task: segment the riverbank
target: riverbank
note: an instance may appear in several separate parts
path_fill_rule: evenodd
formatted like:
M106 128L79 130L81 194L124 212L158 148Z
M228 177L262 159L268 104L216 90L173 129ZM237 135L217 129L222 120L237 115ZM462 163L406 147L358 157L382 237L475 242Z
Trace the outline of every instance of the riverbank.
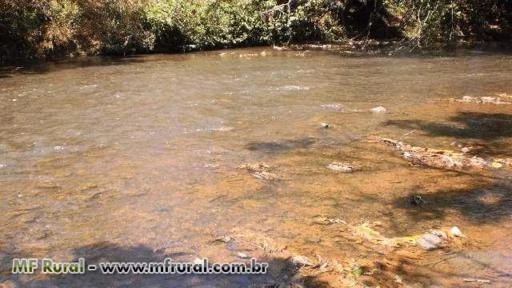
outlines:
M165 55L181 55L203 53L214 55L229 55L235 54L245 58L263 55L269 56L273 53L286 52L295 52L302 57L315 52L325 52L346 57L448 57L479 55L510 55L512 44L507 42L494 42L462 43L456 48L444 49L440 46L430 49L412 50L398 41L380 41L370 40L368 41L348 41L342 44L292 44L284 46L275 45L270 46L246 47L203 51L199 50L191 50L186 52L162 53L157 52L123 55L63 57L48 59L25 59L0 65L0 78L11 77L16 74L35 74L50 70L54 67L76 66L115 65L121 63L127 63L148 57L159 57Z
M315 0L263 1L241 0L227 2L218 0L200 1L187 1L183 0L77 1L72 0L58 1L49 0L39 1L25 0L21 1L1 0L0 8L0 63L10 63L33 59L52 59L90 55L125 55L145 53L165 53L255 46L286 45L297 43L360 43L351 48L359 51L371 48L371 43L398 43L406 51L415 51L434 48L453 47L466 43L493 42L506 42L511 40L512 30L509 20L512 16L512 8L510 2L497 0L475 1L471 0L456 4L451 1L439 1L434 6L427 1L410 0L406 1L349 0L341 1Z

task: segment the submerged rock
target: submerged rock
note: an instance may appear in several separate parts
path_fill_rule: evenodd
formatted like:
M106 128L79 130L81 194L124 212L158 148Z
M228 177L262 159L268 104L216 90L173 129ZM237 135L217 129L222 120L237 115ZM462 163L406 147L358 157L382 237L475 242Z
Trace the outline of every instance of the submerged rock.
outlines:
M325 216L318 215L318 216L313 217L312 222L312 223L320 225L324 225L339 224L346 224L346 222L338 218L329 218Z
M321 242L323 240L319 237L317 236L314 236L306 238L306 241L310 243L317 244Z
M221 126L217 127L212 127L202 128L198 128L194 131L199 132L228 132L234 130L234 127L224 126Z
M278 88L277 89L277 90L284 91L305 91L310 90L310 87L305 86L293 85L285 85Z
M328 225L332 224L327 217L321 216L316 216L312 219L312 223L314 224L323 225Z
M353 172L355 169L355 168L352 164L343 162L333 162L328 165L327 166L328 169L338 172L349 173Z
M246 164L239 166L239 168L244 169L246 169L250 171L260 171L265 170L270 168L270 166L265 163L255 163L251 164Z
M440 248L442 245L442 239L438 236L431 233L425 233L427 234L423 234L420 238L416 240L416 244L423 249L428 251Z
M212 243L218 242L219 243L228 243L232 241L233 239L232 237L228 236L221 236L219 237L218 237L212 240Z
M392 237L390 238L383 235L378 231L374 229L367 222L356 226L347 224L348 228L352 233L355 236L371 242L373 243L390 247L398 247L402 246L415 245L416 241L422 236L420 235L413 235L398 237Z
M256 171L250 174L254 176L254 177L258 179L271 181L274 180L278 180L279 178L276 174L265 171Z
M210 163L206 163L202 166L205 168L211 168L213 169L218 168L221 166L218 164Z
M277 180L281 180L279 176L271 172L270 171L270 166L264 163L258 163L254 164L246 164L239 166L241 167L238 168L245 169L254 177L258 179L269 181Z

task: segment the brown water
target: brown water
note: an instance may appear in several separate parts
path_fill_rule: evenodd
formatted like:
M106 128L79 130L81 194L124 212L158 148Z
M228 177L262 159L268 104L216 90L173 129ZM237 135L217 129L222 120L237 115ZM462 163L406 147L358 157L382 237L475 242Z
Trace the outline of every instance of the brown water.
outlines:
M453 97L512 95L512 56L472 53L452 57L383 58L377 57L346 57L327 52L273 51L267 48L178 55L156 55L121 59L89 58L50 64L0 78L0 212L0 281L24 287L234 287L295 283L313 287L379 286L383 287L478 286L464 278L491 279L493 288L512 286L512 194L509 169L456 172L412 166L387 147L368 140L373 136L388 137L427 147L450 149L452 141L479 147L475 153L484 157L512 157L512 105L459 104L435 100ZM93 272L83 276L11 275L9 270L12 257L48 257L63 261L85 257L87 261L160 261L167 256L186 261L208 256L211 261L238 261L238 251L271 262L271 272L264 276L103 276ZM413 245L389 247L360 236L353 228L365 223L386 237L400 237L458 225L468 238L454 240L443 249L425 253ZM301 254L315 261L327 261L328 267L295 269L286 258ZM258 179L240 165L264 162L277 180ZM359 166L362 170L347 174L333 172L325 167L333 161L347 161ZM428 202L419 208L409 204L406 199L416 193ZM341 219L345 222L322 226L318 216ZM368 112L375 106L385 106L389 113L379 114ZM232 239L227 243L214 240L225 235ZM320 128L322 121L331 124L329 129Z

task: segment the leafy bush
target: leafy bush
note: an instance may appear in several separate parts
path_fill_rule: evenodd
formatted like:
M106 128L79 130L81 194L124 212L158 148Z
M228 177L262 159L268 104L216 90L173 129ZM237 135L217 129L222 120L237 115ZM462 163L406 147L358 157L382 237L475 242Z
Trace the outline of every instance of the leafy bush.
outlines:
M46 19L45 13L48 9L48 3L43 1L21 0L4 0L0 2L0 56L5 59L27 58L36 53L36 47L42 38L41 26L45 23Z
M271 41L277 43L301 42L316 41L333 41L341 39L345 36L344 30L338 19L338 11L341 1L317 0L311 0L309 1L291 1L275 6L271 2L264 13L265 17L265 22Z
M75 33L73 38L79 49L89 54L100 52L110 54L112 53L117 54L140 51L149 51L153 50L154 38L153 34L145 29L144 24L142 20L144 16L144 8L146 4L144 0L75 0L75 3L78 7L78 11L73 22Z
M221 0L199 1L169 0L152 1L146 8L146 20L156 37L156 46L168 50L181 50L184 46L193 45L199 48L208 48L229 47L245 45L255 45L265 43L269 41L260 11L265 5L264 1L257 1L243 0L237 1Z
M334 42L351 38L360 39L376 38L385 39L404 38L417 47L423 47L438 43L454 43L461 40L510 40L512 33L512 0L506 0L402 0L189 0L0 0L0 61L75 54L120 54L157 51L181 51L191 49L203 49L296 42Z
M453 44L461 40L499 40L504 41L511 40L512 27L510 22L512 18L512 1L508 0L503 1L497 0L463 0L459 1L447 0L438 0L434 1L428 0L384 0L386 5L401 21L401 29L404 31L406 38L414 42L418 47L427 46L437 43Z

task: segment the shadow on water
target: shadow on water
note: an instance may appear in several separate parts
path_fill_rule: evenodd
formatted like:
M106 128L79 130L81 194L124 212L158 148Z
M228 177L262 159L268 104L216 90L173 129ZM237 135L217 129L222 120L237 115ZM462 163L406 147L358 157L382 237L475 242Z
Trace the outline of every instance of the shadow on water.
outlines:
M2 264L3 271L0 275L0 283L8 280L16 283L20 287L151 287L281 287L280 285L289 285L290 281L308 287L330 287L327 283L319 281L314 277L294 277L299 270L288 259L278 258L269 258L267 259L258 259L259 262L265 262L269 263L268 273L261 275L142 275L129 274L121 275L117 274L105 275L97 271L89 271L82 275L46 275L49 277L34 277L30 275L8 275L12 265L4 260ZM147 246L120 246L109 243L98 243L77 248L72 253L77 257L73 260L77 262L79 258L84 258L87 265L103 262L163 262L165 258L171 258L175 261L180 261L191 253L173 253L167 254L156 251ZM12 252L11 257L29 257L32 255L16 255ZM5 259L10 257L2 257Z
M464 189L442 190L433 193L415 194L421 197L425 202L420 205L414 205L410 200L412 195L404 197L397 198L394 203L394 207L404 210L415 223L432 220L445 218L447 211L455 211L459 212L469 220L478 223L488 223L497 222L512 215L512 185L509 183L497 183L487 186Z
M131 56L119 57L111 56L95 56L72 59L68 59L44 62L35 62L21 63L15 66L8 66L0 67L0 78L8 78L18 74L42 74L60 70L73 69L100 66L111 66L133 64L141 63L146 61L142 55L135 55Z
M257 151L269 153L276 153L285 152L290 150L307 148L315 143L317 141L311 137L303 137L301 138L284 140L268 142L251 142L246 145L247 149L251 151Z
M512 114L498 113L460 112L448 119L454 123L448 123L419 120L393 120L387 121L384 125L396 126L403 129L420 130L427 132L429 136L433 136L452 137L460 139L471 139L483 142L479 144L479 148L472 151L482 155L509 155L512 153L508 144L499 142L499 140L512 137Z

